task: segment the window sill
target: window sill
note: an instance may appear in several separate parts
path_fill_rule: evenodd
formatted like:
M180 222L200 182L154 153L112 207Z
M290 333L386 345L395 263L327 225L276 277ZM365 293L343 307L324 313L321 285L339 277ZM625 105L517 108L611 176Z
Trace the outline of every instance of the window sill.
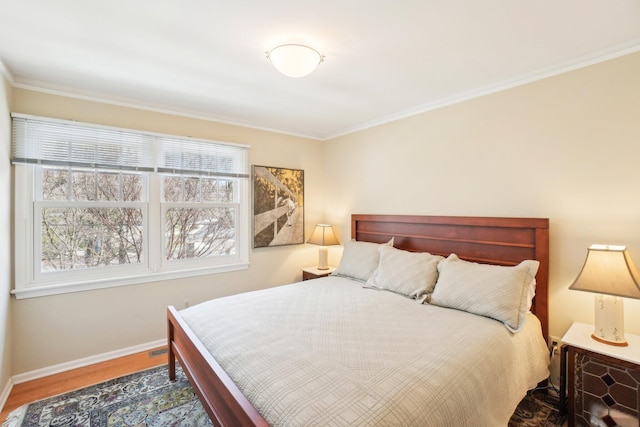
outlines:
M249 269L250 262L237 262L239 263L221 266L175 271L152 273L121 278L77 282L73 283L24 287L19 289L12 290L11 293L17 299L23 299L70 293L125 286L152 282L156 281L176 279L190 277Z

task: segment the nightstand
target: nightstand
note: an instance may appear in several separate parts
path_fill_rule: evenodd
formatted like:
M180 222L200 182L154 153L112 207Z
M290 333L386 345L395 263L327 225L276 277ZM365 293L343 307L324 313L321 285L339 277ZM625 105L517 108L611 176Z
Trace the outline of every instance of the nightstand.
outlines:
M319 278L329 276L334 270L335 272L335 267L330 267L324 270L321 270L316 267L307 267L302 269L303 273L302 281L307 280Z
M640 337L625 333L629 346L625 347L614 346L601 343L591 338L594 326L575 322L561 339L564 344L562 351L562 367L567 366L568 396L568 426L606 426L638 426L640 417Z

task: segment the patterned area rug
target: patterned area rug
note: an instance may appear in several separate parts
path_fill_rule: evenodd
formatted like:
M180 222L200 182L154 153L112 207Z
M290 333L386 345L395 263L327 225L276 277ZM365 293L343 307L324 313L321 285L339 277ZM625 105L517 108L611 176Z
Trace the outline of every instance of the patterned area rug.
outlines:
M560 416L558 410L558 399L554 397L547 395L543 392L539 391L535 391L526 396L519 404L509 423L508 427L559 427L564 426L565 416Z
M38 401L22 407L12 413L2 427L128 427L132 426L167 427L183 426L188 427L213 426L181 369L177 368L177 378L175 382L169 382L166 365L164 365L68 393ZM535 393L523 399L507 427L551 427L562 426L562 421L552 403L547 402L542 394Z
M163 365L75 391L38 401L22 407L10 414L3 427L42 427L46 426L57 427L107 427L144 426L155 427L184 426L188 427L213 426L181 369L177 368L176 381L172 383L168 378L167 366Z

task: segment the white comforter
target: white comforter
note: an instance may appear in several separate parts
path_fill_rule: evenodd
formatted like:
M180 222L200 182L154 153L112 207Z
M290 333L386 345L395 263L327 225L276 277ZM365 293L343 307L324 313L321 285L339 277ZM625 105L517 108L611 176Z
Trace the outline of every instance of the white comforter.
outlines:
M527 320L525 330L513 335L498 321L460 311L422 304L393 293L363 288L361 283L338 277L329 277L213 300L180 311L185 320L262 416L273 426L339 426L350 425L373 426L506 426L511 415L526 392L548 376L548 354L538 321L532 314Z

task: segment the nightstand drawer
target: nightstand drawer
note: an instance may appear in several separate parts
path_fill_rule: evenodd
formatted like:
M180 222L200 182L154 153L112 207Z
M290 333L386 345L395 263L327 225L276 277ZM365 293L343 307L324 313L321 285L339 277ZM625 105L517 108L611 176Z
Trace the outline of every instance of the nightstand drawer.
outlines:
M568 379L569 393L568 397L569 409L569 426L618 425L630 425L639 426L638 421L640 414L640 365L573 346L568 346Z

